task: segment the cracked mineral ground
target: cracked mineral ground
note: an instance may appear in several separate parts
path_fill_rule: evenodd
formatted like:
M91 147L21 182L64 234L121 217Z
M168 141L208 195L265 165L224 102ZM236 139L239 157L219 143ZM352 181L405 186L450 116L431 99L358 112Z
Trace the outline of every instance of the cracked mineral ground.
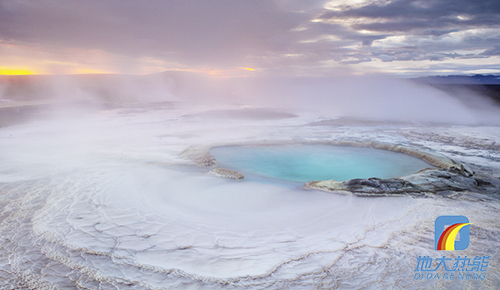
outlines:
M255 108L233 118L242 107L225 105L214 109L222 115L209 113L204 106L188 106L181 103L162 103L152 106L136 105L87 111L71 117L57 117L7 126L0 130L0 288L5 289L142 289L291 289L399 288L412 289L498 289L500 285L498 250L500 246L500 191L451 191L415 196L380 197L363 197L306 189L301 185L231 179L205 174L208 170L180 157L179 153L190 146L220 142L251 142L267 140L316 141L346 140L383 142L430 150L469 165L475 172L474 177L487 180L497 187L500 175L500 127L495 125L461 125L333 119L306 112L281 113L267 119L271 111ZM452 281L436 280L415 281L413 277L417 256L434 256L434 220L440 215L465 215L471 220L470 246L464 251L446 253L450 256L492 256L485 279Z

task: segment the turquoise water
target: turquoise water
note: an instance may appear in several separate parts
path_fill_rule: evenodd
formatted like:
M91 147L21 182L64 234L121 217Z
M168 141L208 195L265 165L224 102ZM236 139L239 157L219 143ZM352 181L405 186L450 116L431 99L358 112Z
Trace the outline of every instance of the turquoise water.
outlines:
M232 169L247 175L275 178L285 180L301 182L332 179L338 181L343 181L356 178L368 178L372 177L385 178L390 178L408 175L433 166L418 158L400 153L384 150L343 146L315 145L288 145L284 146L230 146L213 148L210 152L216 158L218 167Z

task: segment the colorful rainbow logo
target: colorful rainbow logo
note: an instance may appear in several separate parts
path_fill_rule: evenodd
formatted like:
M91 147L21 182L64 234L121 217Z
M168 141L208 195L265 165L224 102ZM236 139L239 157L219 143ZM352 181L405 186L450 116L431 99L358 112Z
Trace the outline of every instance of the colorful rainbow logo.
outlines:
M461 229L466 226L470 225L472 223L457 223L450 226L443 231L441 235L437 244L437 250L455 251L455 241L456 237Z

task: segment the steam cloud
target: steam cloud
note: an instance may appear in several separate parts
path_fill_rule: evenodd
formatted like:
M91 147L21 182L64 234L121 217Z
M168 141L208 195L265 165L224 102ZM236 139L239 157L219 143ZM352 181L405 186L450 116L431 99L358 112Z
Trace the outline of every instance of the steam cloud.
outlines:
M118 75L92 76L38 76L21 83L7 82L0 91L3 99L26 100L51 99L61 101L90 101L97 103L154 102L186 102L194 105L202 104L208 107L215 107L223 105L242 105L266 108L272 108L294 112L308 110L331 118L344 116L365 119L395 121L409 121L458 124L499 123L498 107L490 100L471 91L463 90L456 90L451 94L427 85L417 83L411 80L397 79L380 76L352 76L325 78L299 77L281 77L217 78L191 73L165 72L165 73L142 76Z

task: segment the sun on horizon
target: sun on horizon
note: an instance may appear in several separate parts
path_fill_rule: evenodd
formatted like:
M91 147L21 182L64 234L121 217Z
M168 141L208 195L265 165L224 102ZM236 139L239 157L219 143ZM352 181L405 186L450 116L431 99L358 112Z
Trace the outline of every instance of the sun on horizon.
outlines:
M0 66L0 75L29 75L36 74L38 73L30 69L21 67L6 67L2 66L1 68Z

